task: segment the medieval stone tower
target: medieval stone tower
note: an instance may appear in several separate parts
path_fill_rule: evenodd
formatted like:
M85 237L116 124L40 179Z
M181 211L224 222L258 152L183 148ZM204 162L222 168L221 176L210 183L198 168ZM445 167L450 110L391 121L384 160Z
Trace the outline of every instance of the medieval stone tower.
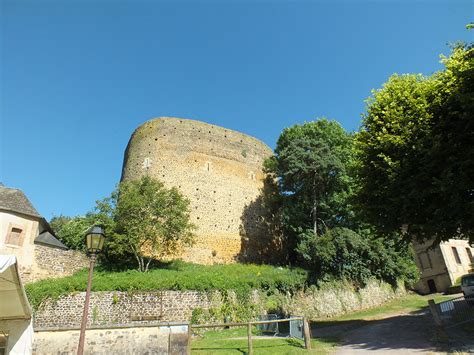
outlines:
M265 231L258 225L263 213L257 202L262 191L264 177L262 166L264 159L272 155L271 149L257 139L235 131L197 121L177 118L161 117L147 122L136 129L129 142L125 154L121 180L137 179L144 175L149 175L162 181L168 187L175 186L191 200L191 220L197 226L195 246L186 249L181 256L184 260L199 263L227 263L256 254L254 249L267 249Z

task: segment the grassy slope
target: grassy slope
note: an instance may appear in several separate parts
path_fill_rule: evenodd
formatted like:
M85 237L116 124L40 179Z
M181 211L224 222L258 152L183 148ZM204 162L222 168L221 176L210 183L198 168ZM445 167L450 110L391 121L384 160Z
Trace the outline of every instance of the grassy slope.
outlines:
M204 291L232 289L236 291L254 289L288 291L302 289L307 279L307 272L297 268L286 268L263 265L241 264L215 265L210 266L185 263L181 261L174 261L163 265L163 268L152 270L144 274L134 270L122 272L109 272L97 270L94 274L92 291L123 291L168 289L175 290L193 290ZM26 285L26 289L30 302L34 308L38 308L42 301L48 298L56 298L62 295L74 292L85 291L87 283L87 271L83 270L71 276L58 279L49 279Z

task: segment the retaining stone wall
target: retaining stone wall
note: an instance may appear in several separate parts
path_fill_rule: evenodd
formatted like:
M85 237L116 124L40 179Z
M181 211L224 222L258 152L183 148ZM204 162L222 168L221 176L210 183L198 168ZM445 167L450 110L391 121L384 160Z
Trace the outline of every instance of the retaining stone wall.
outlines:
M194 291L172 291L113 292L91 292L88 322L88 326L130 324L144 324L168 321L173 322L190 320L194 308L209 309L210 301L207 293ZM85 298L85 291L60 297L58 300L45 302L35 314L34 321L35 328L80 327Z
M305 292L301 292L291 297L286 296L283 302L283 309L287 314L300 315L306 316L310 319L317 319L333 317L356 311L373 308L384 304L396 298L406 295L406 288L400 283L396 289L385 283L374 280L368 283L365 287L355 291L348 285L340 284L336 284L319 289L315 289L311 288Z
M205 323L222 321L222 319L214 319L214 315L222 316L221 312L216 312L223 304L221 294L217 292L209 294L205 292L191 291L167 291L103 292L93 292L91 296L88 322L88 326L100 326L156 324L158 322L190 322L194 308L199 308L203 311ZM310 319L328 318L351 312L375 307L406 294L405 288L401 285L394 289L388 284L376 281L370 281L367 286L357 291L353 290L349 285L339 284L328 286L322 289L312 289L292 295L277 295L282 311L288 315L294 315L305 316ZM60 297L57 301L47 301L35 312L34 325L36 329L65 328L79 328L83 310L85 293L82 292ZM266 296L258 291L253 291L251 299L255 309L255 317L265 312ZM238 299L225 306L231 308L238 312Z

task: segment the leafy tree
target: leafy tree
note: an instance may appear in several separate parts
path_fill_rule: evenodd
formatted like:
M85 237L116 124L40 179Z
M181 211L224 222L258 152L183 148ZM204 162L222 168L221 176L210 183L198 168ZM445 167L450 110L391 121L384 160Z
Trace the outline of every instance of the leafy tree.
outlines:
M318 234L324 226L329 226L346 218L346 212L341 207L341 202L349 192L350 188L347 168L351 158L351 136L335 121L321 119L316 121L303 124L284 129L278 140L274 158L272 162L267 162L267 166L274 170L279 182L280 193L283 197L283 203L287 220L293 228L297 227L306 229L311 228L314 235Z
M400 278L411 284L417 280L417 270L410 252L410 246L405 243L394 243L395 237L387 238L379 235L369 226L362 223L357 217L350 202L353 197L353 180L351 176L353 163L353 139L337 122L323 119L317 121L294 126L284 130L278 141L275 156L265 162L266 171L278 183L279 191L278 198L273 192L268 200L279 206L284 232L288 239L293 261L311 270L314 280L325 281L336 279L347 279L362 286L372 276L394 284Z
M117 191L113 193L108 203L114 211L114 219L116 224L114 237L116 244L127 247L134 255L138 264L138 269L143 272L147 271L152 260L175 254L183 245L190 245L193 241L193 232L194 227L189 220L189 201L175 188L167 189L160 181L147 177L143 177L139 180L125 181L120 184Z
M364 218L385 233L394 233L404 226L407 232L406 237L424 239L436 237L438 241L456 237L473 237L474 225L474 188L472 176L474 176L474 124L473 120L474 106L474 56L472 48L456 47L449 58L441 58L447 69L428 78L417 75L395 75L369 98L367 112L363 120L363 126L356 138L356 168L358 180L358 203Z
M65 216L61 214L62 215L57 216L53 216L49 222L49 224L55 234L58 235L63 227L73 218L71 217Z
M302 234L298 244L297 250L305 267L311 270L313 278L319 281L329 281L335 279L343 279L350 280L360 286L373 277L380 279L395 285L398 280L404 280L406 284L413 285L418 279L418 271L413 259L413 254L410 244L399 241L398 244L391 238L378 237L368 229L357 232L341 226L328 230L322 235L316 237L311 233Z
M296 260L296 246L300 237L311 233L316 236L323 232L325 228L343 224L348 221L348 207L345 203L350 192L350 179L347 171L351 158L351 136L335 121L324 119L314 121L284 129L278 140L274 156L265 162L266 171L278 182L278 198L273 197L273 201L279 204L279 212L274 214L280 217L290 252L290 259Z
M59 239L67 246L72 249L86 251L84 235L91 226L99 224L105 228L106 242L103 253L99 255L102 268L117 269L128 268L133 260L137 261L139 271L148 271L152 260L175 254L183 246L190 245L193 241L193 232L194 227L189 220L189 201L175 188L167 189L160 181L147 177L143 177L139 180L122 182L110 196L102 200L96 201L95 209L84 216L68 217L63 216L55 217L51 220L52 227Z
M89 212L83 216L70 217L61 215L53 217L50 222L52 228L59 240L63 242L68 247L75 250L86 251L85 239L85 235L88 229L94 225L100 224L105 228L105 232L107 236L111 235L114 231L115 225L113 219L113 212L110 208L107 198L96 202L96 206L94 212Z

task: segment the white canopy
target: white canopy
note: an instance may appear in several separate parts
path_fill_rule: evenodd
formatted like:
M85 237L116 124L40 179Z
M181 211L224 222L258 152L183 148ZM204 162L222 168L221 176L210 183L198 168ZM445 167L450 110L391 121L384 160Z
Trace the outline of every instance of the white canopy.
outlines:
M0 255L0 333L7 335L7 353L12 354L31 354L32 350L33 337L32 316L32 312L19 275L16 259L14 255Z
M16 257L13 255L0 255L0 320L13 319L30 319L32 312L19 275L16 262Z

